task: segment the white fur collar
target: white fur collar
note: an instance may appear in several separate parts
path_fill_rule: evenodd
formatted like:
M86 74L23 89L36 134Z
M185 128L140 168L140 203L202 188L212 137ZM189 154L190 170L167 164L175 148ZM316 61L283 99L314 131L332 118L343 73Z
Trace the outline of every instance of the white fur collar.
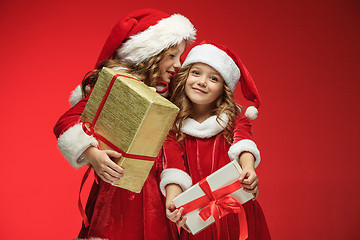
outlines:
M209 138L216 135L221 132L222 132L224 128L227 124L229 119L228 120L228 116L224 113L222 113L219 118L219 122L222 124L219 124L216 120L217 117L215 115L210 117L204 121L205 122L200 123L193 119L189 118L183 121L181 131L191 136L202 138Z

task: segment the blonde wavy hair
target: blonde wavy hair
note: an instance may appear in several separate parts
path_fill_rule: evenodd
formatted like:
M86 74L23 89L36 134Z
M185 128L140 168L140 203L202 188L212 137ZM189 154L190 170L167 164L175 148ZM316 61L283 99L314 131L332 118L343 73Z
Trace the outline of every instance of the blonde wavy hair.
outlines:
M180 108L180 110L175 120L172 130L175 134L176 137L179 142L183 141L185 137L184 133L180 131L183 121L191 116L192 112L192 103L186 95L185 90L185 84L190 72L193 63L180 70L180 71L176 76L173 82L174 90L171 99L172 102ZM219 117L223 112L228 116L229 120L223 132L221 133L224 137L227 143L231 144L233 140L233 131L236 117L240 113L240 109L234 101L233 94L229 87L228 88L224 82L224 88L222 94L218 97L212 110L211 114L217 116L216 120L221 126L224 125L219 122L223 120Z
M166 57L168 53L173 47L169 48L162 51L162 52L155 56L151 58L146 62L132 65L129 65L124 63L114 55L112 59L108 59L103 62L98 68L91 71L86 74L82 82L81 87L84 98L87 95L88 91L87 87L93 88L94 87L102 68L105 67L111 68L116 67L122 67L126 68L125 72L136 76L139 80L143 81L147 85L153 87L160 79L160 75L159 68L160 64Z

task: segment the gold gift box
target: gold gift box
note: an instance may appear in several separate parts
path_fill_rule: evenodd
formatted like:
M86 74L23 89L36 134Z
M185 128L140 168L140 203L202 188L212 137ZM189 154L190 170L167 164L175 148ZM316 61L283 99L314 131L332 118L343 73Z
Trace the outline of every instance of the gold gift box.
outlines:
M118 74L123 76L118 76L111 88L110 92L94 126L94 131L99 134L126 153L131 154L153 157L157 156L168 133L172 126L179 108L140 81L133 79L132 75L117 71L107 68L103 68L99 75L98 79L86 105L81 118L82 122L92 122L96 113L113 77ZM113 185L139 193L155 161L134 159L134 158L121 157L122 158L113 160L126 171L123 178ZM112 149L100 140L99 143L100 149Z

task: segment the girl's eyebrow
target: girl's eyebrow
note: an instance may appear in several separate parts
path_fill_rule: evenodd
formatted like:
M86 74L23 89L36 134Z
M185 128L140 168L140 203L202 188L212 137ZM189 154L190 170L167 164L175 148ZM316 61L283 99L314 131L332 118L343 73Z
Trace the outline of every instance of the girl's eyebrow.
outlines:
M215 75L221 77L221 76L216 70L212 69L210 73L210 75Z

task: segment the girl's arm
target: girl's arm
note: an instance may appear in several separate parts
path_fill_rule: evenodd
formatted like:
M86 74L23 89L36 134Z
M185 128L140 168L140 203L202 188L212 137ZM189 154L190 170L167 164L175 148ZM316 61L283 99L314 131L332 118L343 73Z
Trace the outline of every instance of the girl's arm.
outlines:
M169 220L176 223L180 220L183 209L184 208L178 209L180 210L176 209L174 204L172 201L175 197L182 193L182 190L180 186L176 184L169 184L165 187L166 195L166 214Z
M233 138L234 140L232 145L230 148L228 153L231 160L237 160L243 170L240 176L240 180L243 186L245 191L252 193L257 197L259 192L258 185L259 181L255 171L255 169L258 165L260 161L260 153L255 143L252 139L252 133L251 122L246 118L240 118L236 119L235 126L233 133Z
M168 219L176 223L179 227L183 227L186 231L190 231L185 226L186 217L181 217L183 211L183 207L177 210L172 200L181 193L192 185L192 180L188 173L185 162L184 155L184 151L181 145L177 141L175 137L171 131L165 141L163 145L162 152L163 167L164 169L161 174L160 188L162 192L166 198L166 215Z
M188 230L185 225L186 220L187 218L181 216L183 212L184 208L177 209L172 201L175 197L182 193L182 190L180 186L176 184L169 184L165 187L166 191L166 214L167 218L173 222L175 222L179 227L183 227L184 229L188 231Z
M160 189L163 195L166 196L166 191L165 187L171 184L176 184L184 191L189 188L192 184L192 180L188 172L184 158L185 154L182 145L178 143L176 138L172 132L170 132L163 144L162 150L162 154L163 170L160 177L161 178L160 185Z
M252 127L250 122L247 118L241 117L240 117L236 119L235 126L233 132L233 143L230 148L228 154L231 160L239 160L241 153L246 152L247 152L251 153L254 157L255 163L254 162L254 167L256 168L260 162L260 152L257 147L256 143L253 141L252 132Z
M92 136L87 135L83 130L82 125L80 121L80 117L84 109L87 102L88 98L84 98L72 107L61 116L56 123L53 129L53 131L58 141L58 146L60 151L73 167L78 168L89 163L86 159L79 158L82 153L90 146L98 147L98 141Z
M255 171L254 163L255 161L254 157L251 153L247 152L244 152L240 154L239 163L243 171L241 173L239 179L243 187L246 192L253 193L256 199L259 193L259 189L258 187L259 181L257 175Z
M87 135L82 128L82 124L80 121L80 117L84 109L88 99L88 97L83 99L62 115L57 122L53 130L58 140L58 146L60 151L73 167L78 168L87 164L91 164L95 171L102 180L109 183L120 179L124 175L124 170L112 161L110 157L118 158L122 155L114 151L108 150L101 151L97 148L98 144L97 140L92 136Z

